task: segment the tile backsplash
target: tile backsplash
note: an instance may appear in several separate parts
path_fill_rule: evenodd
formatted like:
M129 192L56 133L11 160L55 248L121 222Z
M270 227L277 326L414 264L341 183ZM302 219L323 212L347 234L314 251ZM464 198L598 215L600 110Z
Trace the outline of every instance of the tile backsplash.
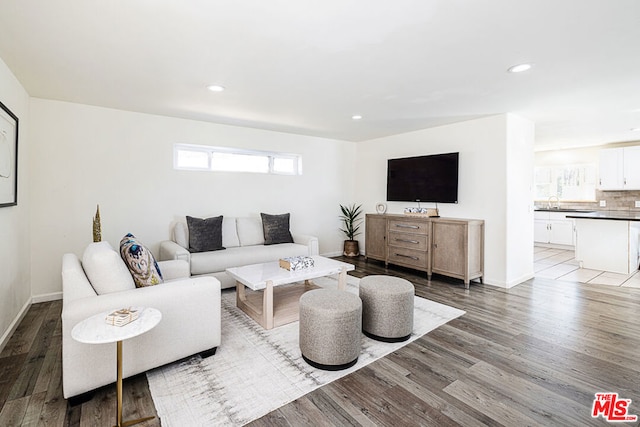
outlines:
M560 201L560 207L570 209L584 209L604 211L608 210L629 211L636 211L640 212L640 208L635 208L635 202L640 200L640 190L612 191L604 191L596 190L596 202ZM547 208L547 201L535 201L535 207ZM599 202L603 200L606 201L606 207L601 207ZM555 200L551 203L555 206Z

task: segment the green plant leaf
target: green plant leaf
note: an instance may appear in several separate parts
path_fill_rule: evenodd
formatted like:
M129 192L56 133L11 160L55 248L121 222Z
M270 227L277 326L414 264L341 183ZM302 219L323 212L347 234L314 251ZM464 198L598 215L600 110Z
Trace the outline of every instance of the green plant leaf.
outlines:
M362 212L362 205L356 205L355 203L350 205L339 205L342 213L342 215L338 217L344 222L344 228L339 228L346 236L350 240L354 240L354 237L359 234L361 220L359 217Z

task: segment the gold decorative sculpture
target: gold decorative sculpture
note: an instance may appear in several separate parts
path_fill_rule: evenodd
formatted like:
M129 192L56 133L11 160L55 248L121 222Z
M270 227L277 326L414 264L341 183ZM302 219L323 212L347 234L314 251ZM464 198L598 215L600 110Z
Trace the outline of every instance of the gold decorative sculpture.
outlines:
M97 205L97 208L96 213L93 219L93 242L100 242L101 240L101 225L100 218L99 205Z

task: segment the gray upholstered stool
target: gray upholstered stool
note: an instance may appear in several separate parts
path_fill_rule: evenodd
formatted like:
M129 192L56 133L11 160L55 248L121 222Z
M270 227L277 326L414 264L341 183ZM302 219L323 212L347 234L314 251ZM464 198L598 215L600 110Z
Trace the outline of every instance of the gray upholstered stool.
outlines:
M316 368L327 370L341 370L352 366L356 363L361 350L362 303L357 295L333 289L316 289L304 293L300 299L299 334L299 342L302 355L305 361Z
M363 331L366 336L380 341L391 342L398 342L407 340L411 335L413 328L414 297L415 291L412 283L402 278L382 275L371 275L361 279L359 285L359 294L363 304Z

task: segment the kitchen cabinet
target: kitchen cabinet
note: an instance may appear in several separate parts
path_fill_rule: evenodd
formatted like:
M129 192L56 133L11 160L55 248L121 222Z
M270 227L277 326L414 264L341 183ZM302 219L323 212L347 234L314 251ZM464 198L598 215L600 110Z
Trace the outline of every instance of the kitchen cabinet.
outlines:
M629 190L640 190L640 145L635 147L625 147L623 150L624 155L623 159L624 179L624 189Z
M604 191L611 190L640 190L640 160L640 146L634 146L632 147L627 147L607 149L601 149L599 155L600 159L599 164L599 189Z
M639 262L639 246L640 224L637 220L631 221L616 219L584 219L578 218L576 224L577 232L576 259L582 268L606 271L629 275L638 270Z
M571 219L566 219L566 213L542 211L536 211L534 214L534 241L537 243L552 244L568 246L575 246L575 221Z
M617 190L622 188L624 180L623 165L623 149L615 148L613 149L602 149L599 153L599 190Z

